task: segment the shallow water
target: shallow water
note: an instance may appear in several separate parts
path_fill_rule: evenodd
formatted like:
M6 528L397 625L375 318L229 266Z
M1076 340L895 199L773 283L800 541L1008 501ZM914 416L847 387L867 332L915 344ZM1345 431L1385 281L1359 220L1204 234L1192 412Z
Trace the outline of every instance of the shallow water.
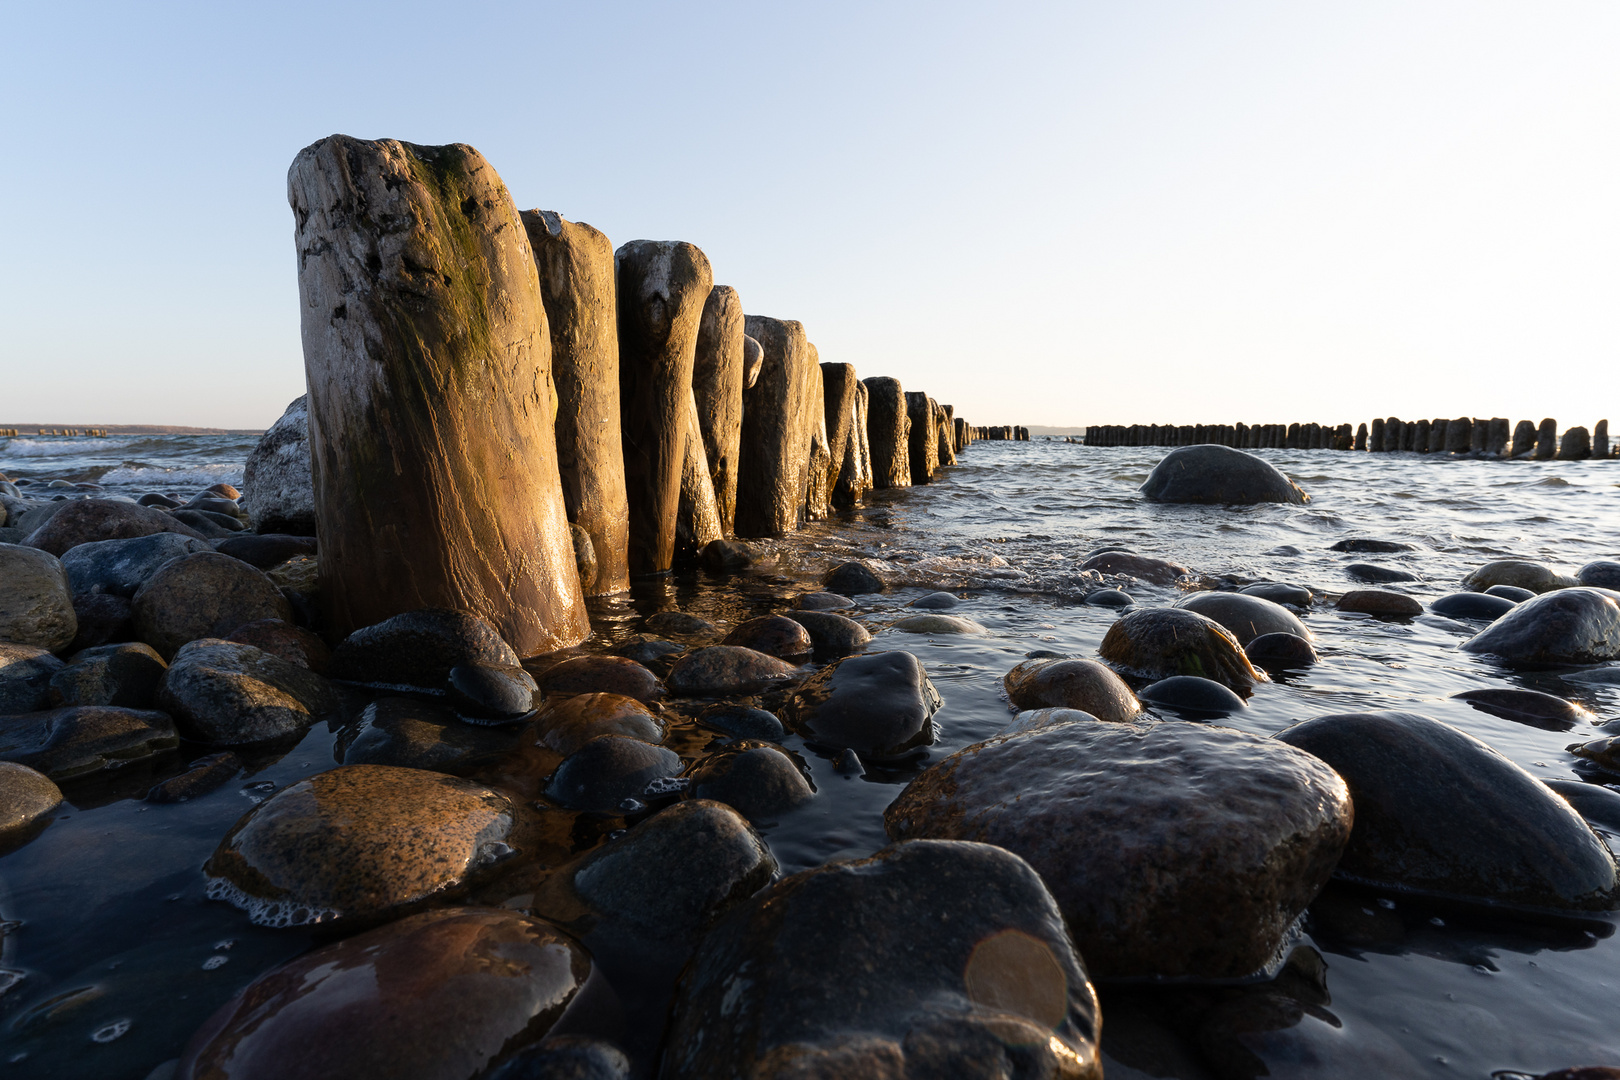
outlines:
M1423 579L1400 587L1425 602L1457 589L1466 572L1489 559L1520 555L1566 570L1620 553L1620 468L1612 463L1445 462L1414 456L1260 450L1313 494L1311 506L1234 509L1146 505L1134 492L1163 450L988 441L974 446L933 485L876 495L867 506L765 547L770 560L747 576L678 575L593 604L594 650L621 644L650 612L677 607L726 625L784 605L834 563L853 556L872 559L892 589L851 613L875 633L870 649L903 648L918 654L944 698L937 745L908 765L848 778L792 736L785 745L810 766L819 797L764 832L785 872L883 846L882 811L920 767L997 731L1012 716L999 680L1033 649L1092 656L1117 612L1078 602L1103 582L1075 570L1087 552L1107 544L1172 558L1214 582L1266 578L1307 584L1319 597L1305 618L1323 659L1315 668L1261 686L1232 726L1263 735L1322 713L1395 708L1423 713L1470 731L1543 779L1577 776L1567 744L1598 733L1546 731L1481 714L1449 696L1479 686L1528 686L1581 702L1605 721L1620 715L1620 685L1565 680L1569 672L1514 673L1456 648L1480 627L1431 616L1395 623L1333 612L1329 598L1357 586L1341 569L1353 561L1401 566ZM318 724L296 748L264 751L232 784L191 803L163 807L135 801L154 776L171 774L204 751L188 747L149 770L71 786L60 818L33 844L0 859L0 915L9 923L0 963L25 977L0 999L0 1056L8 1075L141 1077L169 1057L210 1011L258 972L309 947L308 931L258 929L234 908L204 899L200 865L232 822L267 793L332 764L338 732ZM1300 944L1320 957L1315 995L1295 1023L1245 1037L1253 1064L1222 1058L1198 1018L1266 991L1102 989L1108 1076L1471 1076L1620 1061L1620 940L1615 916L1554 924L1332 885L1311 909ZM0 472L37 478L98 479L118 491L193 490L239 469L243 446L149 448L114 461L19 456L0 445ZM888 629L912 599L940 587L965 597L953 612L985 625L985 636L919 636ZM1325 549L1351 536L1406 540L1418 549L1396 555L1338 554ZM690 757L715 735L681 723L670 742ZM1140 603L1171 602L1177 590L1123 582ZM114 479L118 469L162 467L185 480Z

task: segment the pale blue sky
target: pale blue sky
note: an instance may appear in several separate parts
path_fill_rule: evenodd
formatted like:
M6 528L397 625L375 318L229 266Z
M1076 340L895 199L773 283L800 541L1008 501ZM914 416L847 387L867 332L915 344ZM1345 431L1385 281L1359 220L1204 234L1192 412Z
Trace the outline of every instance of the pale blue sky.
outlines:
M475 144L502 174L519 206L555 209L612 237L692 240L753 312L803 320L822 355L927 391L978 423L1361 421L1375 414L1550 416L1588 424L1620 403L1620 4L1557 2L1117 2L1106 4L75 4L0 4L0 197L10 212L0 273L0 421L267 425L303 387L286 168L299 148L329 133Z

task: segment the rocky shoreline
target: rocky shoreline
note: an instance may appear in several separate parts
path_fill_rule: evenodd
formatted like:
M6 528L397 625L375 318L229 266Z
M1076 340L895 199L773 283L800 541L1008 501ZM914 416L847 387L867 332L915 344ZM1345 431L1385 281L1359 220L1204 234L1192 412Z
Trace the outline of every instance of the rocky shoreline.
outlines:
M746 316L692 244L632 242L607 270L605 237L543 211L520 216L476 151L329 139L294 164L311 390L265 436L242 485L131 500L6 481L0 569L0 838L13 851L49 830L65 786L196 753L143 792L153 809L197 800L244 774L244 760L331 726L337 766L311 765L220 832L200 873L209 897L255 927L314 934L308 950L241 983L151 1077L1100 1077L1109 987L1245 988L1202 1021L1230 1036L1260 999L1310 1003L1311 961L1294 948L1300 918L1331 878L1532 918L1574 918L1620 905L1614 857L1568 798L1454 727L1409 712L1325 713L1266 739L1219 724L1274 680L1315 661L1308 589L1280 580L1198 589L1185 565L1116 546L1090 552L1078 569L1112 583L1086 600L1123 608L1093 657L1034 653L1005 673L1006 729L919 768L947 695L913 651L872 648L868 621L889 585L859 559L808 582L770 572L768 541L884 489L929 481L971 444L974 430L925 395L820 359L797 322ZM1620 563L1593 562L1568 579L1532 562L1481 565L1445 603L1480 628L1463 647L1510 664L1605 663L1620 656ZM893 775L909 781L883 815L889 847L783 874L768 826L825 800L787 734L846 777ZM1142 487L1144 502L1303 507L1309 494L1264 461L1221 445L1170 452ZM607 642L600 604L678 567L749 596L749 616L721 624L671 602ZM885 627L926 641L983 634L950 592L918 596ZM1338 609L1396 621L1413 615L1408 594L1375 587L1346 593ZM1551 715L1568 702L1506 689L1475 706ZM1187 590L1175 605L1135 605L1136 581ZM1614 764L1609 739L1571 750L1601 770ZM1226 1077L1223 1055L1242 1039L1212 1036L1205 1065ZM349 264L312 268L340 240ZM1368 563L1369 584L1401 571Z

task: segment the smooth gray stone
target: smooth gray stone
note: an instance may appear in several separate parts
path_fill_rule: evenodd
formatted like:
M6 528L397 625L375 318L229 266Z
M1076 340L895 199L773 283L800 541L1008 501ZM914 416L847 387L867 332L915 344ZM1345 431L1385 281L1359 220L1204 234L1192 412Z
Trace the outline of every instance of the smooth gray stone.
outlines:
M765 746L750 746L734 752L724 752L706 757L690 775L689 797L716 801L730 806L750 821L757 823L773 820L811 800L816 794L798 767L781 749Z
M1138 692L1139 700L1179 712L1211 717L1227 715L1248 708L1243 700L1222 684L1196 676L1174 676L1151 684Z
M1332 551L1354 553L1390 553L1414 550L1414 545L1408 543L1371 538L1348 538L1331 545L1328 550Z
M1620 591L1620 562L1603 560L1586 563L1577 571L1575 578L1581 585Z
M1384 584L1402 582L1410 582L1420 580L1417 575L1402 569L1365 563L1354 563L1344 566L1346 574L1356 581L1369 584Z
M1311 500L1303 490L1265 460L1228 447L1207 444L1171 450L1156 466L1140 490L1147 499L1158 502L1239 505L1271 502L1304 505Z
M1277 582L1260 582L1245 587L1239 591L1243 595L1256 596L1277 604L1302 608L1309 607L1315 597L1310 589L1300 585Z
M562 762L544 789L547 797L570 809L617 815L643 809L646 789L652 781L677 775L683 767L682 759L671 750L627 736L606 734L589 742Z
M517 721L533 711L538 689L535 679L519 665L503 666L474 663L461 665L451 669L446 684L447 699L459 715L475 723L508 723Z
M1130 606L1135 602L1127 593L1116 589L1103 589L1088 593L1085 598L1085 603L1095 606L1122 608Z
M1550 789L1566 801L1589 825L1604 829L1612 833L1620 834L1620 793L1608 787L1576 780L1554 779L1542 782Z
M1282 633L1259 635L1251 640L1244 650L1251 663L1269 672L1303 669L1317 663L1318 657L1311 642L1292 634Z
M1273 633L1288 633L1309 641L1314 635L1293 613L1274 601L1252 594L1224 592L1199 592L1179 601L1175 607L1194 612L1223 625L1244 648L1256 637Z
M24 765L8 761L0 761L0 853L6 853L26 843L48 826L51 814L62 803L62 794L57 785L43 774Z
M853 749L868 761L899 757L935 741L936 733L931 718L944 703L918 659L910 653L895 651L849 657L831 664L805 682L785 705L783 719L808 741L834 749Z
M885 592L886 587L880 578L863 564L857 561L848 561L834 568L823 579L824 588L829 592L849 596Z
M1522 602L1460 647L1470 653L1494 655L1509 663L1534 665L1551 664L1588 664L1620 659L1620 593L1585 587L1559 589Z
M318 719L336 714L340 704L334 689L321 675L248 644L205 638L184 645L174 657L159 686L156 700L159 707L172 715L181 733L190 739L208 744L234 746L280 738L301 732Z
M378 686L408 686L434 690L442 689L452 669L463 664L484 663L516 667L520 660L490 623L470 613L437 608L405 613L350 633L332 653L331 676L336 679Z
M1530 774L1481 741L1453 727L1413 713L1385 712L1322 716L1282 731L1276 738L1322 759L1344 778L1355 804L1355 825L1337 872L1340 877L1402 891L1539 909L1606 910L1615 907L1617 882L1614 858L1571 807Z
M108 593L130 598L161 567L179 557L212 549L208 542L172 533L160 533L147 536L94 542L80 545L68 551L61 559L74 595L85 593Z
M704 724L739 738L779 742L786 736L786 729L774 714L762 709L736 705L722 704L709 707L700 714L699 720Z
M1514 609L1516 602L1499 596L1474 592L1460 592L1446 595L1431 602L1429 607L1432 612L1449 618L1494 620Z
M48 707L50 681L66 665L47 650L38 646L0 641L0 716L40 711Z
M156 651L143 643L130 642L88 648L72 656L67 666L51 675L48 698L52 707L79 705L107 705L140 709L150 708L167 667Z
M682 657L673 667L666 683L671 693L695 696L715 696L758 693L773 685L787 681L798 674L798 668L790 662L741 646L718 645L696 650Z
M1546 730L1565 731L1591 724L1594 716L1586 709L1556 696L1535 691L1510 688L1490 687L1453 694L1452 698L1468 702L1474 709L1505 719Z
M909 607L933 610L947 610L952 609L959 605L961 601L955 594L943 591L929 593L910 602Z
M858 651L871 641L871 636L864 626L850 619L830 611L806 610L784 612L785 617L802 624L809 633L818 659L844 656Z
M52 650L62 649L74 640L78 629L69 577L56 557L32 547L5 543L0 545L0 640Z
M1515 586L1498 584L1491 586L1484 591L1484 595L1504 598L1516 603L1532 599L1538 594L1528 589Z

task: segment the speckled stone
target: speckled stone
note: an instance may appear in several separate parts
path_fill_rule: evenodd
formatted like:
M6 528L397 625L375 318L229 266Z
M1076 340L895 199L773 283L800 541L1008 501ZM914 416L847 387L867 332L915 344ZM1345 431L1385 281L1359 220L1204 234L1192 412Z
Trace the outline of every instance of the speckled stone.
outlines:
M892 629L907 633L934 635L981 635L987 632L986 628L973 620L954 616L934 614L926 614L908 617L892 624Z
M241 768L241 761L233 752L225 751L191 762L185 773L167 779L148 790L145 801L162 804L172 804L186 802L217 790L234 777Z
M1534 777L1476 737L1416 713L1381 712L1322 716L1286 729L1275 738L1319 757L1343 777L1355 802L1355 828L1337 871L1340 876L1397 890L1528 907L1593 910L1615 907L1617 881L1614 861L1603 844L1572 809Z
M255 567L216 552L199 552L166 562L135 592L132 603L138 636L168 660L186 643L203 638L221 638L249 623L265 619L292 620L291 607L276 585Z
M816 794L799 768L785 753L775 747L754 745L712 755L704 759L691 773L688 793L691 798L707 799L726 804L753 822L769 821L810 801Z
M1620 593L1588 587L1562 588L1521 603L1461 646L1465 652L1493 655L1511 664L1538 665L1591 664L1620 659Z
M620 646L613 651L614 655L629 659L644 666L658 674L666 674L673 665L675 658L685 652L687 647L664 639L643 636Z
M173 749L180 743L173 723L166 713L105 706L80 706L0 717L0 760L22 763L58 781L77 777L108 768L114 768Z
M0 640L55 650L67 646L77 634L77 623L68 576L61 563L52 555L34 548L0 542Z
M446 609L424 609L399 615L350 633L332 653L331 677L353 682L384 687L414 687L441 691L453 667L470 663L488 663L503 666L519 665L519 658L490 623L471 613Z
M673 668L668 680L668 687L673 693L690 696L723 696L757 693L773 685L787 681L799 673L796 666L786 661L740 646L717 645L697 650L683 657Z
M574 1035L556 1035L522 1049L480 1080L631 1080L631 1064L623 1051L606 1041L588 1036Z
M683 767L682 759L674 751L629 736L609 734L597 737L587 742L560 764L545 788L547 797L569 809L608 814L624 814L644 808L645 790L651 782L677 775Z
M668 1077L748 1077L752 1080L951 1078L983 1077L1100 1080L1098 1000L1051 896L1030 866L1006 851L978 844L923 842L891 846L868 859L832 864L789 876L718 922L682 976L671 1016L661 1075Z
M48 707L50 681L66 665L43 647L12 642L0 641L0 716L37 711Z
M1121 551L1107 551L1093 555L1082 562L1078 568L1079 572L1092 571L1102 574L1130 576L1153 584L1168 585L1193 572L1188 568L1172 561Z
M648 703L655 701L664 695L664 686L650 669L627 658L615 656L580 656L565 661L552 667L537 678L538 687L546 697L602 692L623 695Z
M505 909L455 907L418 914L308 953L258 978L222 1007L189 1040L175 1074L176 1080L358 1080L366 1076L392 1080L470 1080L544 1037L564 1015L592 971L590 955L570 937L541 920Z
M781 615L769 615L750 619L738 625L722 639L722 644L747 648L796 663L808 659L813 649L812 637L807 627L792 619Z
M849 657L828 666L802 684L785 706L782 718L809 742L832 749L854 749L862 758L878 760L899 757L935 741L937 734L931 719L944 702L917 658L908 652L892 651Z
M418 903L455 891L475 869L504 855L514 812L505 797L471 782L422 770L378 765L354 765L335 768L290 785L244 815L225 836L205 866L210 898L226 900L245 910L258 925L283 926L339 920L366 920L396 917Z
M606 693L580 694L548 704L536 719L534 726L534 741L566 756L573 754L591 740L604 735L625 735L650 743L661 743L665 732L663 723L641 702L625 695Z
M837 566L824 577L823 584L826 591L846 596L884 592L886 587L880 578L860 561L848 561Z
M8 761L0 761L0 854L24 845L48 825L50 814L62 803L62 795L57 785L41 773L24 765Z
M1411 618L1422 614L1422 605L1411 596L1386 590L1364 589L1347 592L1341 597L1336 606L1339 611L1372 615L1381 618Z
M1492 561L1472 572L1464 578L1463 585L1469 590L1483 592L1493 586L1504 585L1525 589L1538 594L1571 586L1578 584L1574 578L1558 574L1548 567L1530 561L1509 559Z
M60 557L75 546L90 542L146 536L161 532L171 532L200 540L202 535L164 511L117 500L95 498L71 501L31 533L25 543Z
M1051 889L1090 968L1101 977L1241 978L1275 963L1293 921L1327 881L1351 831L1352 808L1344 783L1320 760L1274 741L1211 725L1173 722L1150 725L1066 723L974 744L935 765L912 782L884 814L890 837L974 840L999 845L1029 861Z
M1178 608L1153 608L1134 611L1120 618L1109 628L1098 650L1103 660L1120 673L1153 681L1177 675L1193 675L1209 678L1243 694L1249 693L1254 684L1268 681L1267 676L1253 668L1233 634L1218 623L1202 615Z
M324 641L310 630L277 619L269 619L250 623L240 627L227 636L225 640L251 645L273 655L322 675L330 671L331 654Z
M49 702L52 707L79 705L107 705L141 709L151 707L167 666L151 647L142 643L122 643L86 649L73 656L67 666L51 675L49 687Z
M1313 635L1301 620L1279 604L1259 596L1228 592L1200 592L1181 601L1175 606L1209 618L1226 628L1243 648L1256 637L1271 633L1289 633L1309 641Z
M184 555L213 550L206 541L173 533L158 533L148 536L99 541L80 545L62 555L62 566L67 573L72 593L104 593L130 597L163 565Z
M1020 710L1063 708L1081 710L1099 719L1115 722L1129 722L1141 713L1141 704L1124 680L1103 664L1089 659L1031 659L1018 665L1003 678L1003 685L1012 704Z
M301 732L318 718L336 713L339 699L326 680L305 668L248 645L206 638L182 646L163 676L157 694L158 706L173 715L181 733L197 742L233 746L279 738Z

